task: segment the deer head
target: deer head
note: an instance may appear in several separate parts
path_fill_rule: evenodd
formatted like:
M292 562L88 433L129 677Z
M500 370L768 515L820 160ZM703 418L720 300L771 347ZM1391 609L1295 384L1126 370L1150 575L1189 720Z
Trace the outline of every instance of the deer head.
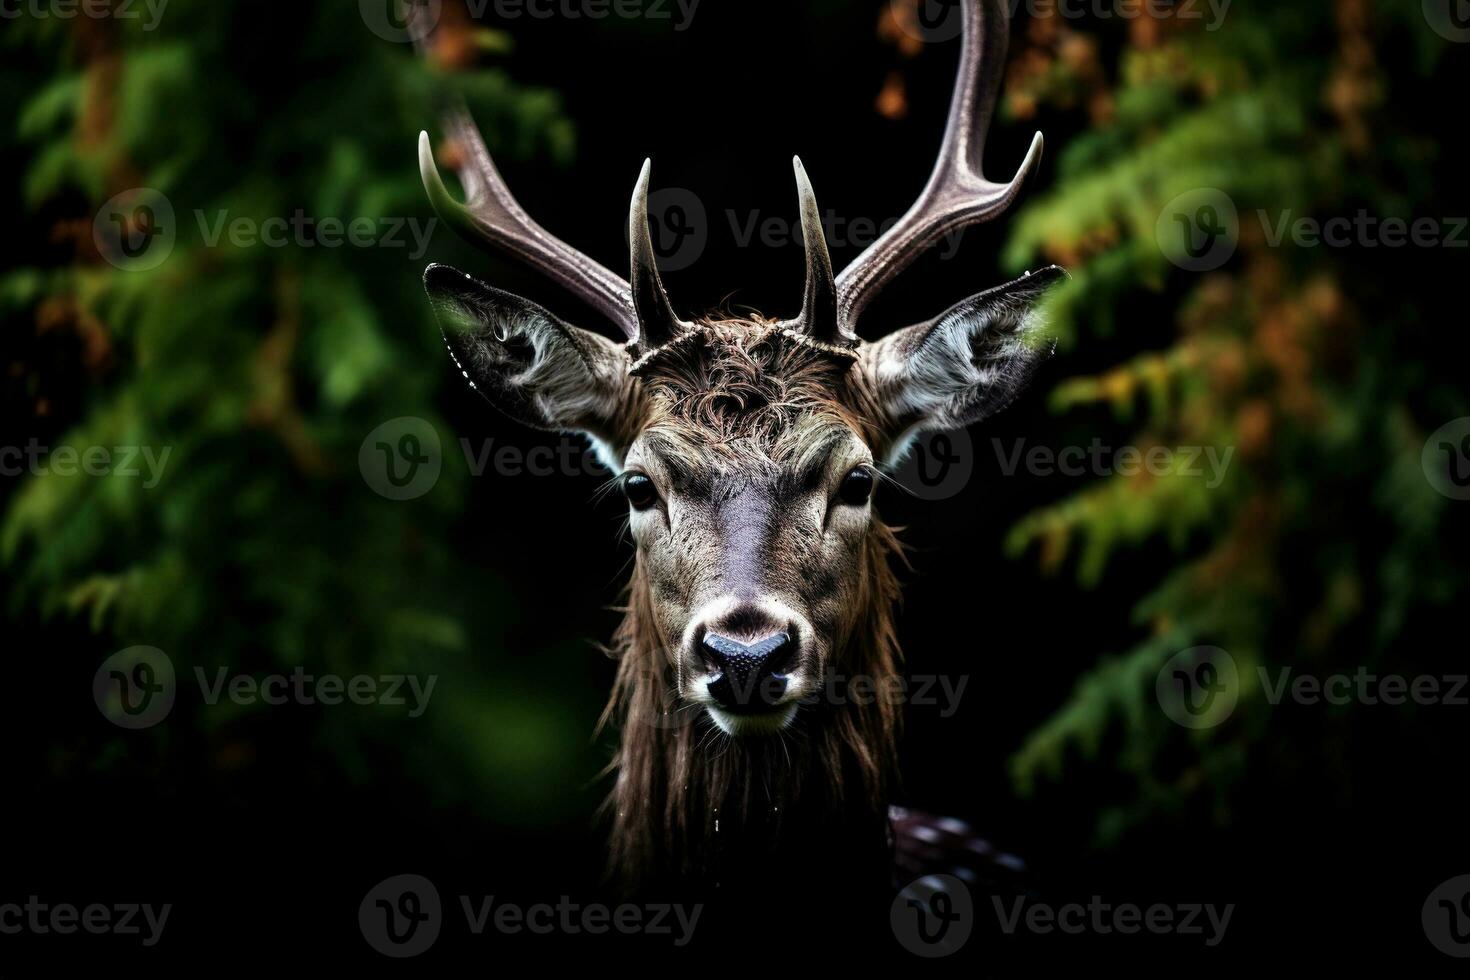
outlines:
M1000 0L968 0L959 76L940 156L926 188L906 215L839 275L834 275L811 182L798 159L794 167L806 253L806 280L800 312L793 318L680 318L659 279L647 213L650 167L645 163L633 193L630 218L631 264L627 281L544 231L515 202L468 115L457 111L446 124L458 148L466 203L456 202L442 183L427 134L419 142L424 185L442 219L470 239L511 253L577 296L622 329L621 343L568 324L538 305L438 264L428 269L425 282L450 352L465 378L499 410L534 428L585 433L614 472L627 500L637 555L627 620L619 638L618 702L627 712L616 805L625 822L637 823L638 812L676 810L698 756L698 734L711 728L748 744L743 764L759 767L764 737L798 723L825 671L891 677L898 659L888 615L897 594L888 565L894 539L872 510L874 480L922 431L968 426L1001 409L1018 393L1043 352L1033 307L1063 273L1054 266L972 296L932 319L866 342L857 337L858 320L881 287L946 234L997 217L1011 204L1041 155L1040 133L1013 179L997 184L983 177L980 164L1007 47L1008 13ZM869 794L880 793L898 719L891 703L811 710L817 751L855 758ZM674 721L632 730L655 716ZM720 787L704 790L718 806ZM743 778L729 768L724 785Z

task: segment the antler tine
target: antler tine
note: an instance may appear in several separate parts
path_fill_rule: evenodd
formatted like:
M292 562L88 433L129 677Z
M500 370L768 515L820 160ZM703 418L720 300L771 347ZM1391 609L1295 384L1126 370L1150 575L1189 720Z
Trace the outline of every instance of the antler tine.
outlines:
M877 292L930 246L950 232L997 217L1008 208L1039 160L1044 140L1038 131L1015 177L1006 184L991 183L983 177L982 162L985 140L1002 77L1009 37L1009 12L1006 0L963 0L964 39L956 85L952 100L943 144L934 170L923 193L901 220L860 255L837 279L839 327L844 334L854 334L855 323Z
M842 336L838 329L835 280L819 207L809 178L800 158L795 157L793 163L798 189L798 199L806 261L806 272L802 310L796 319L784 322L782 326L807 336L820 343L844 346L855 346L856 340Z
M630 279L634 307L640 330L637 340L640 352L647 352L670 342L692 326L678 318L671 305L659 274L648 212L648 198L651 175L651 160L645 160L631 201L629 227L631 260Z
M498 249L531 266L611 319L631 342L639 336L630 283L596 261L545 231L520 207L496 167L483 138L466 108L458 103L443 115L444 133L457 144L462 162L456 169L467 198L462 205L450 195L440 175L428 133L420 134L419 161L424 186L439 218L474 245ZM416 33L415 46L427 57L434 41L435 26ZM410 17L428 16L420 5L410 5Z
M553 236L531 219L511 195L467 111L450 112L444 125L464 153L465 163L457 170L468 197L464 205L452 199L439 174L428 133L421 133L419 151L421 174L432 204L441 219L472 244L492 246L531 266L614 321L631 341L639 336L630 285L610 270Z

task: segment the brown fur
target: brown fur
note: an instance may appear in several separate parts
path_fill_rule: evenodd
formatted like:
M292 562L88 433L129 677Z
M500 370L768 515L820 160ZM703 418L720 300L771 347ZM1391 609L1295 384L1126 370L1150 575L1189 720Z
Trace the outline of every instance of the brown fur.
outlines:
M641 555L628 588L625 616L611 650L619 660L617 679L601 723L621 726L621 744L610 768L617 780L606 806L612 811L612 862L628 880L641 881L667 874L685 877L708 870L718 820L724 830L755 825L780 832L791 813L836 817L855 811L882 814L895 776L895 748L901 722L898 706L882 696L864 705L849 697L803 705L791 730L769 738L728 738L693 706L680 704L675 683L677 658L655 625L655 598ZM816 450L803 435L813 419L842 422L876 450L881 445L867 384L851 359L805 346L762 320L732 320L701 323L701 334L640 372L651 407L644 426L689 455L715 454L748 467L793 460ZM892 616L900 596L892 561L902 555L893 531L874 518L859 553L854 606L838 634L828 668L845 677L864 676L882 685L896 681L901 660Z

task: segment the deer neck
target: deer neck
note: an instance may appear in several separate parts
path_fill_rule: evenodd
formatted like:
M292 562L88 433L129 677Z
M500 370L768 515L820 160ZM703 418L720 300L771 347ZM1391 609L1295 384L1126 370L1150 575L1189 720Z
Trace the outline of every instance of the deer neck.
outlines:
M858 604L821 691L800 709L790 729L776 736L732 739L715 730L703 713L679 704L673 693L672 661L655 631L650 587L640 567L634 570L625 617L612 645L620 670L603 722L620 726L620 745L610 769L617 779L606 805L612 817L612 864L629 881L715 879L753 857L769 858L788 849L799 854L813 838L845 847L886 844L886 807L893 782L900 715L893 698L874 697L870 691L894 690L901 663L892 617L900 591L890 561L900 550L892 531L877 522L866 550ZM870 687L861 698L850 686L857 677Z

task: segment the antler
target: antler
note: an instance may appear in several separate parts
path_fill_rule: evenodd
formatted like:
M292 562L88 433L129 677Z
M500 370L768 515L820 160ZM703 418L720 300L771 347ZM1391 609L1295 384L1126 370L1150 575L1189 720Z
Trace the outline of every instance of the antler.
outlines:
M631 341L639 337L638 323L630 284L602 265L553 236L532 220L515 200L498 171L481 136L467 112L461 109L446 114L445 128L462 150L464 163L457 170L468 199L462 205L451 197L438 171L428 133L421 133L419 147L420 172L437 214L460 235L475 244L493 246L530 265L614 321Z
M1002 185L985 180L981 167L985 138L997 95L1008 44L1009 16L1006 0L963 0L964 38L959 70L943 143L931 179L910 211L834 279L814 193L799 160L795 161L807 262L807 281L801 316L782 325L826 347L851 348L858 344L855 323L877 292L931 245L953 231L995 218L1008 208L1040 158L1043 137L1038 132L1014 179ZM420 171L432 202L441 219L470 241L502 250L536 269L613 320L644 355L691 328L674 314L660 281L650 240L647 212L648 167L643 168L630 213L631 283L544 230L517 203L495 166L482 137L466 110L459 108L446 114L445 131L461 148L460 178L468 199L461 205L445 189L427 132L420 135Z
M837 329L837 296L830 256L814 191L801 160L798 156L793 162L798 189L799 206L806 260L806 274L802 310L796 319L782 322L781 326L823 344L851 347L856 341L843 337Z
M638 356L666 344L692 326L676 316L666 293L659 274L648 212L648 194L651 172L651 160L645 160L631 203L629 229L631 260L631 291L639 332L637 338Z
M515 199L495 165L482 136L466 108L461 103L443 114L443 131L459 146L461 163L456 169L467 199L463 204L455 201L446 188L439 173L428 133L420 133L419 150L421 177L434 208L442 220L470 243L499 249L534 268L611 319L632 342L639 338L639 325L632 286L620 276L548 232L531 219ZM415 32L415 45L421 54L429 56L439 25L437 17L423 30ZM410 17L430 17L426 7L409 5Z
M1038 131L1014 179L1002 185L985 180L981 167L986 135L1001 80L1009 37L1009 12L1006 0L963 0L964 36L958 75L944 139L934 171L922 195L902 219L859 256L837 277L838 329L846 337L855 339L855 322L879 290L930 246L951 232L995 218L1008 208L1040 158L1044 140Z

